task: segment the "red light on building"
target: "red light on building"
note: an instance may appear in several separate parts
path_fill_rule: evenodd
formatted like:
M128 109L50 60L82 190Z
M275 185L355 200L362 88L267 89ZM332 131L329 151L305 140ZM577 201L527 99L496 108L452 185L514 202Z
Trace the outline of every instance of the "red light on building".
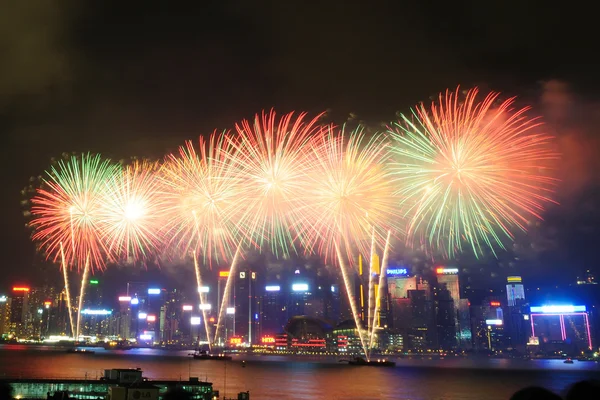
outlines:
M229 277L229 273L230 275L229 271L220 271L219 273L219 277Z
M438 274L442 274L444 273L444 269L443 267L440 267L436 268L436 273Z
M210 317L209 322L214 323L215 322L215 318L214 317Z
M155 322L156 320L156 316L154 315L148 315L147 318L147 322Z
M49 306L53 303L50 301L45 301L44 304L45 306Z
M495 307L499 307L501 305L500 302L496 301L492 301L491 303L490 301L490 306Z
M266 344L271 344L275 343L275 338L270 336L265 336L261 338L261 343Z
M230 338L230 344L235 345L243 344L242 343L242 338L238 337L234 337Z
M13 291L18 292L29 292L30 290L30 288L28 287L13 287Z

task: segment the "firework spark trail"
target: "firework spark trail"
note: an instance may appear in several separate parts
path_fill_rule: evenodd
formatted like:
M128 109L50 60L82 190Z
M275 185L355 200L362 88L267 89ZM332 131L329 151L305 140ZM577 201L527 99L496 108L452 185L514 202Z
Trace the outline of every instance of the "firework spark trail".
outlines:
M90 257L89 254L86 258L83 275L81 283L80 293L78 305L78 311L76 331L76 336L75 340L79 342L80 333L81 315L83 307L85 291L86 285L89 277L90 267Z
M368 303L367 326L368 331L372 329L372 317L373 295L373 286L374 282L373 275L374 272L373 269L375 250L375 233L373 228L373 230L371 242L371 246L369 266L368 287L369 292L368 295Z
M346 140L343 127L337 134L331 126L328 132L316 138L312 146L313 152L312 157L313 161L308 174L308 189L305 194L309 207L304 210L308 215L305 221L307 225L301 227L301 233L305 238L308 252L318 251L326 260L332 258L339 263L357 328L360 334L365 356L368 356L359 316L349 275L352 269L347 266L345 260L354 261L354 254L370 254L378 245L383 246L385 238L380 229L375 227L390 225L386 228L397 230L397 201L393 194L394 188L390 181L385 164L389 156L387 144L382 136L376 136L369 141L365 141L362 129L352 132ZM341 253L343 249L346 253L344 258Z
M268 240L275 255L281 252L286 256L298 238L295 228L305 217L303 211L306 207L305 197L306 185L305 172L308 168L309 140L324 129L317 123L323 114L319 114L311 120L307 118L305 113L300 113L294 118L293 111L278 118L273 109L269 113L263 111L262 115L256 115L253 122L246 120L236 125L237 136L229 136L230 147L235 151L229 154L232 165L238 170L240 179L245 184L246 202L240 202L244 207L244 213L241 220L245 230L251 234L252 244L262 248Z
M365 343L363 328L360 320L355 297L354 294L354 287L352 286L346 264L343 257L338 245L337 242L334 246L337 257L339 264L348 298L356 327L364 354L368 361L369 355Z
M212 344L210 340L210 328L206 316L206 311L204 307L205 302L203 294L201 290L203 285L200 268L198 263L197 256L194 252L193 256L194 266L196 274L197 290L199 295L201 312L202 312L202 319L204 323L206 334L206 336L210 352L212 352Z
M107 244L109 258L113 261L120 262L144 261L156 255L162 244L162 239L160 235L164 219L162 215L166 205L160 191L160 183L156 176L159 164L146 161L136 161L131 165L127 166L109 180L106 185L106 189L100 211L103 241Z
M369 345L369 349L372 349L375 335L375 329L380 327L378 318L377 324L375 324L375 317L376 319L381 306L381 302L384 296L384 279L386 278L388 262L390 245L391 231L388 231L381 264L380 269L378 292L376 296L375 302L374 319L370 334Z
M223 296L218 312L217 323L215 332L214 343L218 343L219 335L220 334L221 322L225 314L226 308L228 307L229 303L231 287L236 271L237 264L240 253L241 247L241 242L237 248L230 266L229 273L226 283Z
M65 259L64 255L64 251L62 241L60 244L61 263L61 267L63 274L64 282L65 286L65 290L67 305L69 318L71 333L72 336L75 337L75 328L73 318L73 312L72 308L70 290L68 276L68 266Z
M514 110L514 97L497 105L499 93L490 93L481 101L477 100L478 89L469 90L461 103L458 88L455 93L440 94L439 101L428 108L422 104L414 110L412 118L405 116L387 129L394 142L393 149L397 156L397 162L391 166L394 172L403 213L408 219L409 242L415 237L428 238L429 245L442 250L450 257L463 250L464 241L478 257L488 247L495 255L495 248L504 248L503 239L512 240L514 228L524 230L529 217L540 218L544 204L551 201L552 188L557 181L548 174L550 164L559 157L552 147L552 137L539 132L541 121L527 117L528 107Z

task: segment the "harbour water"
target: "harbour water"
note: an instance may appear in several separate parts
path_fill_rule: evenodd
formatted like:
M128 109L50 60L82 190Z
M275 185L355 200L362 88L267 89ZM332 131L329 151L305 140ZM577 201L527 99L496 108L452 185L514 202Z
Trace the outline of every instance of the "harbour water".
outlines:
M135 349L127 351L107 351L99 348L95 354L70 354L52 347L38 346L0 345L0 377L45 378L81 378L95 379L103 375L103 370L113 368L142 368L146 377L153 379L187 380L190 376L213 382L214 388L231 398L239 392L249 390L253 400L275 399L386 399L435 400L473 400L477 399L506 400L518 389L533 385L543 386L561 394L574 381L600 377L600 364L592 362L577 362L565 365L561 360L537 360L479 359L448 358L440 360L399 359L395 368L354 367L338 363L336 358L237 355L229 362L192 360L187 351L174 352L151 349Z

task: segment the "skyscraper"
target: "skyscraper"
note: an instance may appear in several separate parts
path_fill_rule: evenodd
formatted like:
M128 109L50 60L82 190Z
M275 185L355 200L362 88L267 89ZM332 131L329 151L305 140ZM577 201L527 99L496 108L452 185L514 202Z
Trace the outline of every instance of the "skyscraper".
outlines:
M92 309L102 307L103 305L102 290L102 286L98 278L89 279L89 283L86 290L85 303L85 307L92 308Z
M436 270L438 284L441 288L445 288L449 293L454 307L454 318L455 340L456 343L462 345L465 341L462 331L467 337L468 335L466 331L470 329L470 324L467 323L468 319L468 303L462 302L460 300L460 290L458 268L438 267ZM461 324L467 324L467 326L462 326ZM458 317L462 314L461 318Z
M522 278L519 276L508 276L507 279L506 291L507 297L507 303L509 307L516 306L519 300L525 300L525 296L524 287L522 283Z
M457 331L456 327L457 323L457 313L451 291L446 288L446 286L441 286L434 289L434 296L435 319L436 323L439 348L446 350L454 349L457 345Z
M390 301L391 314L388 318L388 325L392 332L402 335L403 341L405 348L411 347L409 339L410 331L412 324L412 314L411 301L408 297L409 290L417 290L417 278L409 276L406 269L390 268L386 274L387 285Z
M235 303L235 332L236 336L242 337L246 343L251 344L257 342L260 333L259 308L259 296L257 275L257 271L246 270L242 270L237 273L235 285L234 299Z
M460 292L458 270L457 268L438 267L436 270L438 284L445 285L446 289L450 292L450 296L456 304L460 298Z
M504 311L501 303L499 299L495 297L484 298L481 305L472 307L473 342L476 350L499 350L509 347L508 338L506 334L504 316Z
M286 315L286 310L285 297L281 285L275 284L265 285L263 299L261 303L261 313L262 335L275 335L283 332L283 328L287 322Z
M525 299L524 285L520 276L508 276L506 288L507 300L507 312L504 318L506 334L512 347L524 350L529 337L531 328L528 325L528 308Z
M131 336L131 317L132 319L131 310L131 296L119 296L118 301L119 299L119 336L123 339L129 339Z
M10 331L18 337L25 334L27 326L28 303L30 288L22 286L13 287L12 299L11 302Z
M58 335L66 335L71 336L71 330L72 328L70 324L69 312L67 304L65 288L58 295L56 299L56 306L52 309L50 314L49 331L51 334Z
M329 294L325 297L324 314L324 318L329 321L336 323L340 322L340 309L341 305L340 296L340 284L331 284Z
M9 333L10 321L10 304L11 302L7 295L0 295L0 338Z

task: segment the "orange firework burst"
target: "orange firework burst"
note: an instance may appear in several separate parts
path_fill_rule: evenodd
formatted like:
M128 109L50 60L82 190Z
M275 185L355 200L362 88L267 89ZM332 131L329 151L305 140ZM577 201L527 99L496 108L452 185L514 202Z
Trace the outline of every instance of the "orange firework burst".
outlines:
M481 101L477 100L478 89L468 90L463 102L458 90L454 93L440 94L438 103L433 103L429 109L422 103L413 112L413 119L402 115L402 120L393 124L389 131L394 141L393 150L397 156L397 162L392 165L404 214L408 219L409 240L416 235L451 257L462 250L465 242L477 256L482 254L486 248L503 247L503 239L512 239L512 229L525 229L528 218L540 218L545 203L549 202L555 180L549 173L549 164L559 156L552 148L552 137L541 132L541 121L527 117L528 107L514 110L514 97L497 104L499 93L490 93Z
M236 170L226 155L228 151L225 136L213 134L207 143L200 137L200 154L197 153L192 142L188 142L180 150L179 155L169 155L161 169L162 194L167 205L163 235L183 255L191 251L195 254L203 253L204 258L210 262L214 256L218 262L229 258L241 239L238 224L240 217L240 207L247 199Z
M244 229L258 246L262 246L265 241L270 241L272 251L276 254L281 250L285 255L294 245L298 224L305 218L307 181L306 176L310 154L308 144L310 138L320 132L323 128L316 123L323 113L311 120L306 118L305 112L294 117L293 111L278 118L272 109L271 112L256 116L252 123L246 119L236 126L237 135L229 138L229 142L234 152L229 154L231 164L235 167L244 186L244 201L239 203L244 209L244 214L241 220Z
M130 165L128 165L107 182L107 188L100 211L103 238L108 248L111 259L115 261L125 261L130 263L136 261L144 261L155 256L162 243L160 232L162 228L163 214L166 207L164 196L160 193L157 175L159 164L154 162L144 161L135 161Z
M355 251L364 255L370 253L370 246L373 234L378 245L384 246L388 230L398 231L397 202L393 194L394 190L386 166L389 156L389 147L381 134L367 140L361 127L346 137L343 127L336 135L332 126L328 132L316 138L312 144L312 164L309 169L307 191L303 194L307 199L308 206L302 210L308 214L308 218L303 218L303 231L309 250L316 249L327 258L336 258L336 247L345 248L348 259L353 262Z

